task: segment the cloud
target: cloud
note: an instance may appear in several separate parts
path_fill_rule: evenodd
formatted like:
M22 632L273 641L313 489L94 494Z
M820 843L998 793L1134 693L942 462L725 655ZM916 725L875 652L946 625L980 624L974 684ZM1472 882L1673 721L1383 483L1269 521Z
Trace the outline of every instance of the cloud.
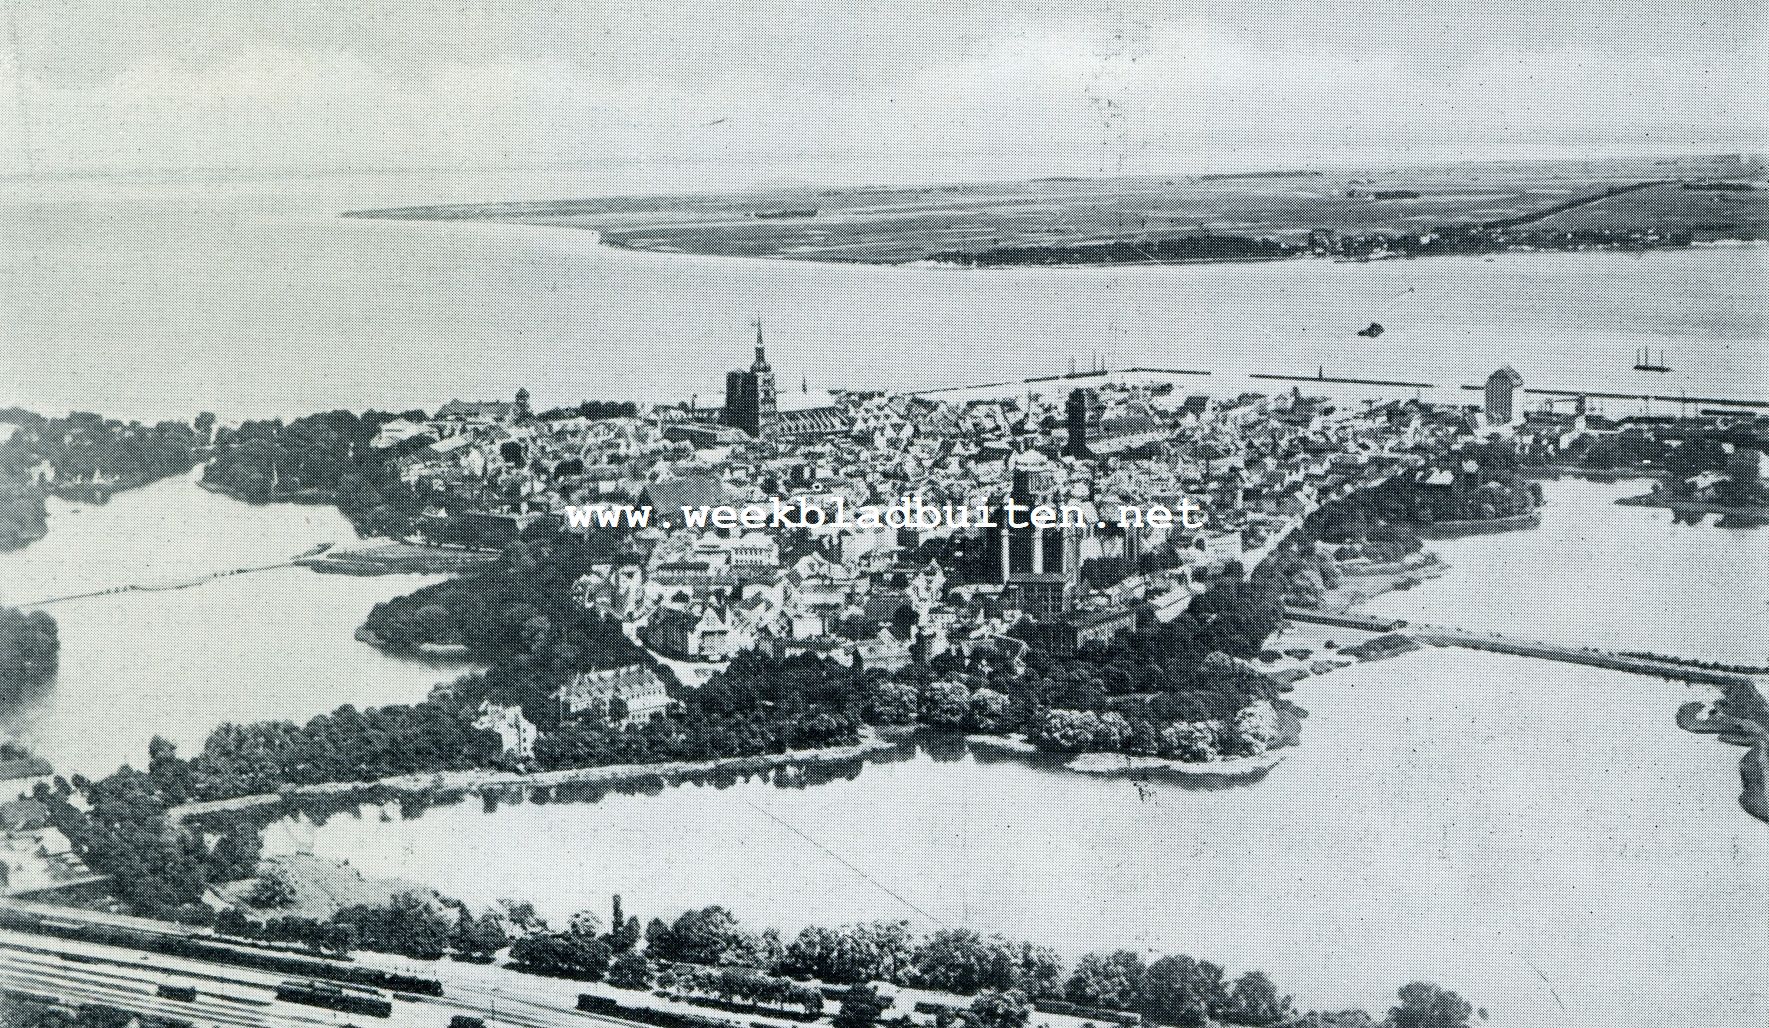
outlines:
M316 17L306 4L260 14L180 15L183 7L138 0L110 19L69 4L59 22L27 23L0 62L0 172L85 169L484 166L582 161L639 165L675 161L784 162L815 157L830 175L862 177L881 167L919 176L1176 170L1286 153L1313 160L1349 153L1507 155L1548 150L1756 149L1764 146L1769 73L1760 7L1740 8L1731 36L1645 8L1611 11L1615 31L1594 36L1576 31L1602 13L1573 9L1556 22L1520 5L1529 34L1507 32L1503 11L1471 27L1385 20L1382 5L1360 5L1363 26L1349 28L1310 6L1273 2L1255 17L1228 7L1181 17L1137 4L854 5L840 18L814 6L585 5L582 9L445 3L400 16L370 10Z

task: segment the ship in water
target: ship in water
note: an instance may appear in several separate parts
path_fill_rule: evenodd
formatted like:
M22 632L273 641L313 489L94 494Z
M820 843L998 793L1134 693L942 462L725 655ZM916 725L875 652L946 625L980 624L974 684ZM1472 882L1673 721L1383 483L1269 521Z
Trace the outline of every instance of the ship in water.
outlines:
M1657 363L1652 361L1650 351L1643 347L1637 352L1634 370L1641 371L1665 373L1671 370L1665 363L1664 354L1661 349Z

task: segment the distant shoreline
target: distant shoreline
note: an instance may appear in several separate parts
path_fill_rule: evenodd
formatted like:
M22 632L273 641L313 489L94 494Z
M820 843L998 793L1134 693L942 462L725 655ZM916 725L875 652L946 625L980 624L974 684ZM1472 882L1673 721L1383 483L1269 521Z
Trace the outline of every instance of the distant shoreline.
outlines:
M1754 248L1769 248L1769 239L1728 238L1680 244L1661 243L1643 247L1599 246L1559 249L1519 246L1483 251L1355 257L1338 257L1301 251L1282 255L1233 257L1229 256L1131 260L1013 261L967 263L946 259L934 252L886 260L861 257L788 251L734 252L666 245L639 245L627 239L610 237L605 227L571 224L556 220L431 213L436 207L341 211L337 217L363 220L506 226L586 232L595 236L596 245L628 253L652 256L787 262L810 265L917 269L958 272L1005 272L1046 269L1056 271L1273 264L1315 262L1352 265L1381 264L1432 258L1494 259L1509 256L1568 256L1623 253L1638 256L1648 253Z
M997 181L657 193L397 206L345 211L341 216L360 219L521 224L595 231L601 244L639 252L889 266L1105 268L1279 261L1312 257L1354 263L1455 255L1482 258L1511 253L1625 252L1745 245L1769 239L1769 191L1754 186L1769 173L1760 157L1681 157L1675 164L1638 158L1593 162L1523 161L1497 168L1472 164L1315 169L1290 172L1092 176ZM1720 182L1745 183L1751 188L1715 189Z

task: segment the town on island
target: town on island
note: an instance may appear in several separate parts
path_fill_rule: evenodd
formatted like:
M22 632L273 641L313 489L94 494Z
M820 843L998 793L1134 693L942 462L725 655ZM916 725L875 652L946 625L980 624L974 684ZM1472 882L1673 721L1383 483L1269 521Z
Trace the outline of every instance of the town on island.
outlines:
M620 905L549 925L526 903L481 910L426 889L389 890L321 859L266 856L265 831L293 814L314 821L373 802L419 807L502 790L632 789L755 774L831 775L921 738L956 736L982 750L1074 773L1254 782L1305 741L1297 681L1427 646L1466 647L1621 670L1715 687L1674 713L1676 724L1740 747L1741 804L1769 822L1767 668L1584 647L1372 616L1356 605L1441 572L1430 540L1537 525L1546 477L1650 478L1652 491L1629 501L1748 526L1769 520L1769 416L1741 405L1605 416L1599 397L1532 394L1514 369L1494 370L1475 404L1335 400L1288 391L1221 396L1182 388L1182 375L1071 373L1019 391L836 392L827 406L785 407L758 322L752 362L729 373L722 407L599 400L537 411L525 389L510 400L224 424L211 414L154 424L0 410L0 548L26 547L52 530L45 498L89 503L178 474L243 502L335 505L368 541L291 557L317 573L364 575L420 571L449 577L368 610L357 638L389 652L460 663L420 704L334 710L304 723L222 724L193 755L156 738L141 763L99 778L63 773L13 740L0 752L0 927L79 945L86 961L134 949L275 984L279 1001L382 1018L398 1003L454 1002L454 1028L499 1022L466 998L483 975L527 976L583 1013L661 1028L763 1028L829 1019L837 1028L1234 1024L1354 1028L1382 1023L1367 1011L1300 1011L1269 976L1182 954L1091 953L1068 968L1050 948L960 928L917 934L906 921L806 928L794 937L741 923L725 906L631 914ZM0 693L54 680L58 603L68 595L0 609ZM1417 981L1400 988L1388 1025L1463 1025L1476 1008L1448 987ZM808 510L882 508L911 496L916 505L986 515L936 521L805 517ZM168 1013L138 1017L149 1028L175 1025L192 987L153 980ZM1287 624L1349 631L1304 645L1275 642ZM608 510L704 513L700 519L590 516ZM742 517L745 508L794 510L797 518Z

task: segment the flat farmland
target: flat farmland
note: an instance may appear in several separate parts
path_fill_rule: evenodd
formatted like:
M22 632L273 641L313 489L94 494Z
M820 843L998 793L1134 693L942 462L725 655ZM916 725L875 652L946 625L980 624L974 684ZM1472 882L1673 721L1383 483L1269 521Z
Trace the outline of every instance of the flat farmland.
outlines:
M1691 231L1697 239L1763 239L1769 232L1769 197L1761 158L1720 157L1596 162L1483 163L1429 168L1382 168L1357 171L1292 169L1222 175L1068 178L932 186L774 189L725 194L584 198L352 211L357 217L504 222L595 230L610 245L657 252L890 264L1010 247L1068 247L1112 243L1144 243L1203 235L1240 236L1300 246L1318 229L1349 236L1418 235L1440 226L1519 222L1546 229Z

